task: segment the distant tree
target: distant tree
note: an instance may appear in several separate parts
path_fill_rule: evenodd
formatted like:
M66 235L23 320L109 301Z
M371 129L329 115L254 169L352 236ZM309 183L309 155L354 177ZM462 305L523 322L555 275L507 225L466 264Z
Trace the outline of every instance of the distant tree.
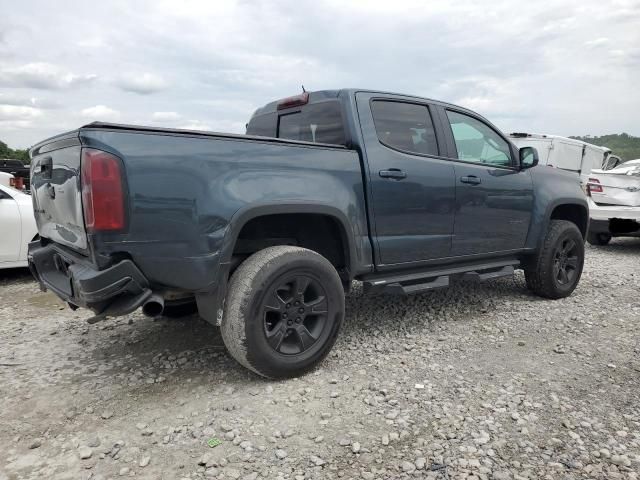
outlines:
M613 154L618 156L624 160L639 159L640 157L640 137L635 137L625 133L619 134L611 134L599 136L593 136L589 135L581 136L577 136L569 137L600 146L604 146L612 150Z
M23 150L19 149L15 150L8 147L6 143L0 141L0 158L17 159L21 161L27 165L30 161L28 150Z
M4 157L9 155L10 151L10 150L7 145L3 142L0 141L0 157Z

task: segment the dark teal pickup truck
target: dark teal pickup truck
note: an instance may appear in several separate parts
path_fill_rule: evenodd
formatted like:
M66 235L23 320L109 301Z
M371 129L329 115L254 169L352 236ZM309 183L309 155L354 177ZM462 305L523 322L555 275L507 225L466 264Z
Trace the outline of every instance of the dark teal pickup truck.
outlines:
M230 354L246 367L266 377L289 377L308 371L328 354L336 339L344 318L344 293L356 279L370 292L406 294L447 286L453 277L482 280L513 274L518 267L524 270L529 289L551 300L570 295L578 283L584 260L584 237L588 228L588 204L575 176L537 163L537 154L533 148L517 149L502 132L478 114L457 106L419 97L364 90L313 91L271 103L255 112L242 135L94 123L41 142L31 149L33 203L41 239L30 245L29 262L42 287L53 291L73 308L86 307L96 312L93 320L129 313L138 308L152 317L191 303L205 320L219 326Z

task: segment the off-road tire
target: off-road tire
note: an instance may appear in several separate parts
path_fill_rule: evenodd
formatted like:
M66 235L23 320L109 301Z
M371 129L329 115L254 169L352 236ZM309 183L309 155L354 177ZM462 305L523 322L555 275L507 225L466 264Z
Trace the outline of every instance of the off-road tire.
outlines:
M291 246L274 246L257 252L244 261L233 274L229 282L221 328L222 338L231 356L242 365L260 375L269 378L287 378L301 375L313 368L327 356L335 342L344 318L345 303L344 292L341 280L334 266L325 258L319 254L307 249ZM264 303L276 284L289 275L308 275L321 285L327 301L326 316L317 339L307 350L297 354L283 354L277 351L268 343L263 312Z
M558 299L568 297L574 290L579 282L584 263L584 242L581 232L574 223L563 220L551 220L541 248L533 262L524 270L527 287L539 296L551 299ZM577 265L575 271L575 276L569 284L564 285L560 284L554 272L554 260L560 244L568 239L573 240L576 246Z
M591 245L598 246L604 246L608 244L612 239L612 235L608 233L604 232L594 233L596 232L590 232L587 236L587 240Z

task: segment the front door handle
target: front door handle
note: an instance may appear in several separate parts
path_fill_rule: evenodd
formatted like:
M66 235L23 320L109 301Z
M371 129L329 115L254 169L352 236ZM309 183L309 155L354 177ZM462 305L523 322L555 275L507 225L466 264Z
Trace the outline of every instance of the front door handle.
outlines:
M473 185L477 185L481 183L481 179L476 176L470 175L472 176L464 176L460 178L461 183L464 183Z
M403 179L407 176L405 172L399 169L391 168L392 169L384 170L380 170L379 172L379 176L383 178L387 178L396 179L398 180Z

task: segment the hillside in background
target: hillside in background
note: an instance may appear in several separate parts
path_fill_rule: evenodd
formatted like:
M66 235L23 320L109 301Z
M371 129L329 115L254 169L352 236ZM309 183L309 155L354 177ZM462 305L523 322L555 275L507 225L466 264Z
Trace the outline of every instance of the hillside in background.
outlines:
M14 150L8 147L4 142L0 141L0 159L17 159L22 161L23 163L28 164L30 160L27 150Z
M579 140L600 146L604 146L610 148L614 154L625 160L640 159L640 137L636 137L623 133L621 134L614 134L599 136L572 136L571 138Z

